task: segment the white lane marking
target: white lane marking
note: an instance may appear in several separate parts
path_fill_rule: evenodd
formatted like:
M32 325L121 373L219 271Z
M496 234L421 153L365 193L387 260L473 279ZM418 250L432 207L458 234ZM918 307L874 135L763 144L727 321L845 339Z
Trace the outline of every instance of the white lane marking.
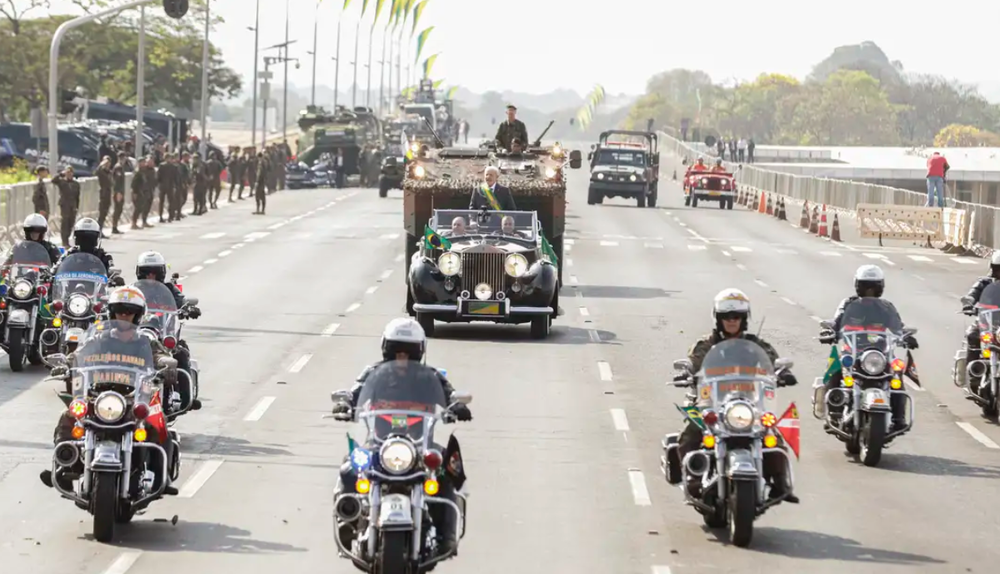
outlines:
M102 574L126 574L129 570L138 560L142 555L142 551L127 551L120 554Z
M603 241L603 239L600 243L600 246L604 246L615 247L619 245L618 242L612 241Z
M743 246L731 246L732 251L737 252L751 252L752 250L753 249Z
M668 566L656 565L658 566L652 566L652 574L672 574L671 568Z
M645 244L644 242L644 247L649 248L662 248L664 247L662 243L656 243L646 242Z
M243 243L237 243L232 246L232 249L237 250L235 249L239 249L245 246L245 244Z
M377 285L370 287L366 290L365 294L367 295L371 295L375 293L377 291L378 287Z
M393 274L394 270L390 269L386 269L380 276L380 280L384 280L383 281L387 279Z
M591 339L594 343L600 343L602 342L599 334L596 330L592 329L591 328L588 332L588 333Z
M1000 449L1000 445L998 445L983 433L971 424L964 422L956 422L957 425L976 440L988 448L993 449Z
M572 267L574 264L573 259L567 259L566 262L568 267Z
M564 242L565 245L573 245L575 244L575 240L573 239L565 239Z
M361 304L356 302L354 303L353 303L345 310L345 314L350 313L360 308Z
M212 258L214 259L209 259L204 261L203 263L206 265L210 265L215 263L218 262L218 259L216 259Z
M921 281L925 281L927 280L923 277L915 274L912 276Z
M245 241L249 242L257 239L261 239L270 235L270 232L253 232L248 234L244 237Z
M612 381L613 375L610 365L605 361L599 361L598 366L600 377L602 381Z
M243 420L249 422L259 421L268 409L275 401L277 397L271 396L267 396L262 398L244 418Z
M977 264L977 261L971 258L959 257L949 258L954 262L962 264L973 265Z
M766 283L758 279L754 279L754 282L760 286L764 288L767 288L768 286Z
M304 368L311 358L313 354L305 354L298 358L288 369L290 373L298 373Z
M798 305L797 304L796 302L786 297L781 297L782 300L788 304L794 306Z
M706 250L708 246L704 245L696 245L690 244L687 246L689 250L695 251Z
M180 498L192 498L207 482L221 466L224 461L217 459L205 461L199 468L184 484L177 496Z
M205 268L201 265L193 267L186 272L188 273L195 273L199 272Z
M833 251L821 251L820 254L825 256L836 257L842 257L843 255L842 253Z
M340 325L340 324L336 323L332 323L324 329L321 333L321 337L330 337L336 332Z
M727 251L724 250L721 252L724 256L729 257L731 256L731 253Z
M580 307L579 310L581 316L588 316L590 315L589 310L585 307Z
M672 214L672 212L668 211L664 211L663 214L667 216L671 216Z
M682 227L687 228L687 224L683 222L679 222L679 225Z
M815 315L811 315L810 318L818 323L824 321L822 320L825 320L820 317Z
M232 254L233 251L231 250L227 250L220 252L218 255L219 258L225 257L231 254Z
M570 279L571 284L578 284L578 280L577 276L571 274Z
M911 260L915 261L922 262L930 262L934 261L930 258L922 255L910 255L908 256Z
M864 253L863 255L872 259L885 259L885 255L878 253Z
M737 264L736 267L742 271L747 271L747 267L745 265L741 264Z
M273 224L266 229L272 230L276 230L279 229L287 224L287 222L279 222L274 224Z
M629 425L625 411L621 409L614 408L609 410L616 430L623 432L627 432L630 430Z
M881 260L885 265L893 266L895 265L894 262L886 258L885 258Z
M568 252L572 251L573 247L573 245L566 245L564 248L564 252Z
M404 257L404 255L403 253L399 253L394 259L395 262L399 262L403 261Z
M393 239L397 239L399 236L398 232L393 234L384 234L380 236L380 239L390 240Z
M651 501L644 477L641 471L629 469L628 473L629 481L631 486L633 497L636 505L641 506L651 506Z
M214 233L209 233L201 236L200 239L217 239L222 237L226 235L226 233L224 232L212 232Z

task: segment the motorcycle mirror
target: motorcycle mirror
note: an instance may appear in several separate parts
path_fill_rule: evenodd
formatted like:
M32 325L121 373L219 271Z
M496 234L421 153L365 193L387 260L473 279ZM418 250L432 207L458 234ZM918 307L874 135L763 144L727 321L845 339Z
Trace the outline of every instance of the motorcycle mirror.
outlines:
M918 329L914 327L905 327L903 330L903 335L904 337L913 335L917 333Z
M198 304L199 300L198 298L188 298L186 303L190 306L195 306Z
M175 272L171 276L173 280L178 280L180 276L179 273Z
M825 329L830 330L834 330L834 325L832 321L826 320L822 320L824 321L820 321L820 326Z
M777 370L787 370L791 369L794 365L794 360L785 358L780 358L775 362L775 366Z
M682 371L689 373L693 370L693 363L688 359L681 359L673 361L673 366L675 370Z
M109 269L109 274L112 275L120 275L121 273L121 269L114 267L113 267Z
M346 402L350 403L351 395L350 391L341 390L331 392L331 401L335 403Z
M471 403L473 399L473 394L466 392L456 392L451 396L455 401L462 404L467 405Z

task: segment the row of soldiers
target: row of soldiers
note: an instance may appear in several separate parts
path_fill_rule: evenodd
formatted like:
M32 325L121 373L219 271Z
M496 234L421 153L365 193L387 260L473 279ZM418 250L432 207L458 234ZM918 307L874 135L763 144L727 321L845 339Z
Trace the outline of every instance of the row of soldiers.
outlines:
M237 200L244 200L243 193L248 185L254 193L257 210L253 213L264 215L266 206L266 194L285 189L286 177L286 164L291 153L286 143L267 145L262 152L257 152L255 147L230 146L227 161L230 185L229 202L233 202L233 192L237 190Z

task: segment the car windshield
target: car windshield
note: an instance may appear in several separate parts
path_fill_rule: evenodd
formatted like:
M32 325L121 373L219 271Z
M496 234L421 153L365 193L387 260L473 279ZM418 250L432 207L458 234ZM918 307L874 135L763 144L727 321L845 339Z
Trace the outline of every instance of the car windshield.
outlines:
M535 212L507 212L464 210L435 210L432 219L432 228L443 237L457 237L471 235L488 235L531 240L535 240Z
M632 151L601 149L596 160L596 165L618 165L640 167L645 167L645 152L636 150Z
M423 441L426 433L428 443L433 439L433 428L448 405L438 373L432 368L415 361L405 360L396 360L382 363L369 373L365 380L357 402L357 421L364 427L357 430L366 436L365 444L382 441L393 436L406 436L417 442Z
M137 399L147 403L154 390L153 378L155 365L149 341L139 333L137 328L132 322L112 321L95 322L87 332L83 343L73 355L72 376L73 397L81 398L107 390L114 390L125 394L137 392Z
M37 242L29 241L23 241L14 246L10 255L10 280L21 278L33 281L37 279L40 270L50 267L51 261L48 251Z
M57 269L53 282L53 300L67 300L72 294L80 294L95 298L104 294L108 280L107 271L102 261L92 254L79 252L70 255L61 261Z
M863 297L852 302L845 309L841 323L841 337L847 346L857 352L865 349L874 348L886 351L891 338L900 334L903 327L902 321L893 305L884 299L869 297Z
M981 329L986 329L990 331L996 331L1000 324L1000 283L994 281L984 289L977 304L979 325Z
M146 300L147 311L140 324L141 327L155 330L162 339L168 336L177 338L179 326L178 309L173 293L161 282L147 279L136 282L133 286L141 291Z
M768 411L769 402L775 400L776 381L774 367L769 357L762 347L746 339L738 338L723 341L713 346L705 356L698 379L698 407L703 408L714 408L734 399L746 400Z

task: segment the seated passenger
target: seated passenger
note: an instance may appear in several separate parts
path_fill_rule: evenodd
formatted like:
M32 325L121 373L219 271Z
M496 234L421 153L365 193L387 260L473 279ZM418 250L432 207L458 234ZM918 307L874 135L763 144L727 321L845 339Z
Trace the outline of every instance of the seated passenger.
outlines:
M524 150L524 146L519 138L514 138L511 143L510 155L521 155Z
M501 231L503 235L515 236L521 238L527 238L524 234L516 230L514 219L512 216L507 215L502 218L501 223Z
M716 160L716 164L712 167L711 171L714 173L726 173L727 169L723 166L723 162L721 158Z
M453 237L467 235L466 226L466 221L460 216L454 218L451 224L451 229L442 233L442 236L447 237Z
M690 171L693 172L704 172L708 171L708 167L705 165L703 157L699 157L694 165L691 166Z

